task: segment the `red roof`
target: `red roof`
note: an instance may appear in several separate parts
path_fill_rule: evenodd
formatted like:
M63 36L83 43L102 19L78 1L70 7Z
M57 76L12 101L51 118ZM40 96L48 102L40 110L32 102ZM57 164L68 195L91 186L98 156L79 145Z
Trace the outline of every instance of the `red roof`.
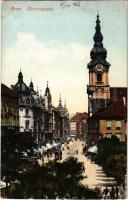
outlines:
M7 96L14 97L18 98L17 93L16 93L11 89L5 85L3 84L1 84L1 96Z
M85 112L83 113L77 113L69 120L72 122L79 122L83 120L83 119L87 119L88 115L89 114Z
M115 119L117 118L122 119L126 118L126 114L127 110L126 106L124 106L124 102L123 100L119 100L106 107L96 112L95 114L88 118L89 119L93 118L108 119Z

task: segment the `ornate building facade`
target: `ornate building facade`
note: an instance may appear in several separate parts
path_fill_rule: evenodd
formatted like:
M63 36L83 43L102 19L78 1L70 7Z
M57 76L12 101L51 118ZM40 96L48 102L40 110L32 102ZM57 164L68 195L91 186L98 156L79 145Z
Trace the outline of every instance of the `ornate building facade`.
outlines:
M53 140L53 139L57 139L59 141L63 138L67 136L69 132L69 114L66 105L63 107L60 99L59 105L57 108L52 105L52 97L47 81L47 86L45 91L44 96L40 96L39 93L34 90L34 86L32 80L31 81L29 86L26 85L23 80L23 75L21 71L20 71L18 76L18 80L16 84L11 86L12 88L12 92L16 93L17 94L19 110L19 132L22 133L31 134L37 144L41 144L54 141Z

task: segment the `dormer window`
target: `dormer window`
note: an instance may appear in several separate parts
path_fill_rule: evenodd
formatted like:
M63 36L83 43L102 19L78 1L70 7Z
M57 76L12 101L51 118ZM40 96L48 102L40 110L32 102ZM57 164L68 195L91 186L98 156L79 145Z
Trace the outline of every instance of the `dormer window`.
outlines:
M97 82L102 82L102 73L98 73L97 76Z

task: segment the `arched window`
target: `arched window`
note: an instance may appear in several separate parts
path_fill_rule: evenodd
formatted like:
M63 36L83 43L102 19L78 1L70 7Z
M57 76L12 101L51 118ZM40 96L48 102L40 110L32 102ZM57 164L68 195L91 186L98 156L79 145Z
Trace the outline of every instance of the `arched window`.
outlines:
M102 75L103 74L99 73L97 75L97 82L102 82Z
M29 129L29 123L31 123L27 120L25 123L25 128L28 129Z

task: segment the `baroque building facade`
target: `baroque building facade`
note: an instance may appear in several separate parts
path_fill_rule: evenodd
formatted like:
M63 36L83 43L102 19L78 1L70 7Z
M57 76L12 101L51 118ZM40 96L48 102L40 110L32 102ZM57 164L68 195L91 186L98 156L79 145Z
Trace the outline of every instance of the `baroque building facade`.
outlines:
M87 86L88 102L88 113L90 117L93 113L94 113L101 108L105 106L109 103L110 99L110 95L109 76L109 71L110 63L108 63L106 59L107 57L107 51L103 46L103 42L102 44L103 38L103 34L102 36L100 24L99 15L97 15L96 25L95 29L96 31L93 38L94 40L94 45L90 53L91 60L88 64L87 67L89 70L89 85Z
M127 127L126 123L127 114L126 116L127 104L127 88L121 87L110 87L109 82L109 71L110 63L108 63L106 59L107 57L107 51L104 47L102 42L103 40L103 36L101 32L100 22L99 17L99 15L97 15L96 25L95 30L96 30L93 38L94 40L94 45L90 53L91 60L88 64L87 67L89 70L89 85L87 86L88 102L88 114L89 116L87 120L87 127L88 131L87 136L87 141L88 145L95 143L97 143L98 140L103 137L110 137L114 135L118 137L120 141L125 141L126 139L126 127Z

